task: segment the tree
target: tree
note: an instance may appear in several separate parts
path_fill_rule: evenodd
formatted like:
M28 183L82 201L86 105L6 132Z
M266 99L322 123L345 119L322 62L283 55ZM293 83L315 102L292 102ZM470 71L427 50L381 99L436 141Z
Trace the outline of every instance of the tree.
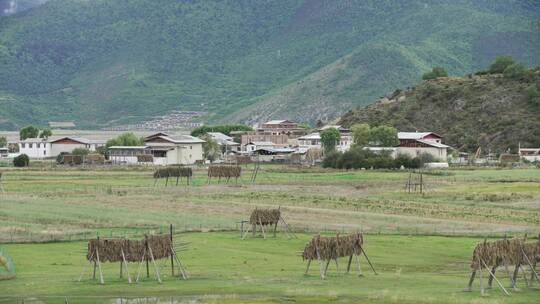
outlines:
M90 152L90 150L85 148L76 148L72 150L71 154L76 155L85 156L89 154Z
M438 67L438 66L432 68L432 71L424 73L422 77L424 80L434 79L438 77L447 77L448 75L447 71L442 67Z
M39 134L39 129L31 125L30 125L23 128L19 131L20 135L20 140L24 140L28 138L37 138Z
M394 128L389 126L377 126L379 127L372 128L370 134L371 134L370 138L370 142L371 142L376 146L391 147L395 146L399 144L398 136L397 135L398 131Z
M126 133L121 134L115 138L111 139L107 141L106 146L108 148L112 146L137 146L144 145L144 141L142 138L138 138L134 133L130 132L126 132Z
M217 142L207 135L203 135L205 136L201 136L201 139L205 140L205 143L202 144L204 157L211 162L214 162L219 156L220 152L220 148Z
M371 135L371 130L369 125L364 123L365 124L356 124L351 127L351 129L353 140L353 145L357 147L363 147L368 146L370 141Z
M335 128L330 128L320 131L321 143L325 153L329 153L336 150L335 149L335 148L337 144L340 139L340 135L339 131Z
M50 137L51 135L52 137L52 131L49 129L43 129L40 134L39 136L40 138L44 138L46 139Z
M29 165L29 157L25 154L21 154L13 159L13 165L16 167L25 167Z
M504 77L506 78L515 79L519 79L523 77L525 75L526 69L523 65L518 63L515 63L511 65L507 66L503 72Z
M4 136L0 137L0 148L6 147L7 145L7 141L6 137L2 137Z
M506 68L516 63L514 59L510 56L498 56L491 64L488 71L492 74L497 73L503 73Z

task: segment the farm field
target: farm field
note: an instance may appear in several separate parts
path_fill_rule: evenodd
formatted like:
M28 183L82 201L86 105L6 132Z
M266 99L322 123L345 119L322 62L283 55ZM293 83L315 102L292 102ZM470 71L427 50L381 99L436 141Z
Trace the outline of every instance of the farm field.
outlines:
M63 302L66 295L75 303L88 302L118 303L117 297L128 297L136 303L138 297L155 297L167 304L172 296L178 301L249 303L256 301L263 303L290 301L303 302L446 303L534 303L540 296L540 283L526 289L522 281L520 289L507 298L497 289L491 290L488 296L480 297L476 280L474 293L462 292L467 284L472 248L485 237L536 235L540 232L540 169L491 169L434 171L424 173L424 193L407 193L403 187L410 173L403 171L337 171L318 168L297 168L278 165L263 166L255 183L248 182L252 167L245 167L239 183L207 182L204 168L196 169L192 186L170 186L160 179L155 187L151 168L65 168L50 166L23 169L3 168L2 186L5 192L0 194L0 241L17 263L17 280L0 281L1 299L10 302L35 297L46 302ZM177 238L190 242L189 250L181 252L192 278L184 282L166 276L162 285L149 279L132 286L118 279L118 265L104 264L106 286L101 286L87 276L81 283L76 281L84 265L86 238L124 236L139 237L146 233L167 232L168 224L173 224ZM343 274L345 259L340 260L340 275L336 274L335 265L331 264L328 280L322 281L317 275L317 265L312 265L310 276L304 277L305 263L298 254L314 233L331 233L360 231L366 233L366 249L380 275L371 274L367 264L362 260L364 277ZM252 209L280 206L287 222L300 238L290 240L280 233L276 239L248 238L242 241L239 235L239 221L248 219ZM159 261L165 276L170 275L168 263ZM507 275L501 272L500 276L506 287L510 284ZM96 292L101 296L96 298L87 298Z
M504 296L498 288L491 289L487 296L480 297L478 278L475 283L473 292L464 292L468 280L471 249L482 239L465 237L393 236L366 235L365 249L379 274L374 276L364 258L360 259L364 276L358 278L356 270L345 275L346 259L339 259L340 274L336 272L335 265L331 263L327 279L322 281L318 275L318 264L313 264L309 276L303 276L306 265L298 254L310 236L306 234L299 234L299 239L288 239L281 234L276 238L249 238L241 240L237 232L181 233L175 237L191 243L190 249L180 253L191 277L186 282L170 276L170 267L167 260L158 261L164 284L158 284L152 275L137 284L129 285L125 279L119 279L119 264L103 263L103 271L106 284L102 286L90 278L91 268L84 259L86 243L82 242L7 245L7 249L17 261L18 276L16 280L0 282L3 291L9 291L9 298L4 301L15 300L21 296L32 297L52 303L64 303L66 295L70 303L119 303L118 298L125 297L133 303L138 303L136 299L152 296L150 303L170 303L170 297L177 297L175 301L268 303L281 302L311 303L315 302L410 303L536 303L540 289L539 283L532 288L525 288L521 277L519 283L520 291L511 291L511 297ZM509 278L501 272L498 277L509 287ZM135 276L137 263L130 263L130 273ZM76 281L85 266L86 274L81 282Z

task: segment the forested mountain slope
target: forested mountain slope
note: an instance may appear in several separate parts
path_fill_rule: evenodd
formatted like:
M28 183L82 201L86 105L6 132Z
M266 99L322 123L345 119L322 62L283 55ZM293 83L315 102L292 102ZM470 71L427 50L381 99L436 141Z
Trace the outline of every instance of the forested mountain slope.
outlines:
M334 118L352 106L364 104L397 87L415 83L423 72L433 65L444 65L452 74L462 74L484 66L498 54L509 54L530 65L538 65L540 2L526 0L504 1L473 0L469 1L429 0L394 1L310 0L255 1L245 0L203 1L127 0L50 0L41 6L0 19L0 128L13 128L30 122L44 124L48 121L75 120L79 126L96 127L143 120L173 110L197 110L207 112L206 120L253 122L273 117L312 122L319 118Z
M388 96L382 97L372 104L356 108L343 116L339 123L348 126L358 123L367 123L373 126L382 125L394 126L401 131L433 131L443 136L445 143L458 150L473 152L480 146L484 153L490 152L499 153L509 151L516 153L519 143L523 147L540 147L540 68L536 68L534 74L526 78L510 79L500 74L442 78L424 81L415 86L401 89Z

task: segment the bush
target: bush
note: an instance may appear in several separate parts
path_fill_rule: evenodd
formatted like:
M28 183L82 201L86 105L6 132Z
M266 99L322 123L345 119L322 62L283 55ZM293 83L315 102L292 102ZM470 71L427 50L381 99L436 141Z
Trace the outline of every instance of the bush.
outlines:
M539 102L540 98L540 93L536 87L537 86L532 85L527 88L527 95L530 103L535 104Z
M25 167L29 166L29 157L25 154L21 154L13 159L13 165L16 167Z
M524 77L526 71L525 67L522 64L516 63L507 67L503 72L503 74L505 78L516 79L520 79Z
M426 80L433 79L440 77L447 77L448 75L447 71L442 67L434 67L433 66L432 71L424 73L422 77L422 79Z
M340 158L342 153L334 151L329 153L327 153L322 162L322 166L325 168L337 168L337 163Z
M490 66L488 71L492 74L497 73L503 73L506 68L514 64L516 64L515 60L510 56L498 56L492 63Z

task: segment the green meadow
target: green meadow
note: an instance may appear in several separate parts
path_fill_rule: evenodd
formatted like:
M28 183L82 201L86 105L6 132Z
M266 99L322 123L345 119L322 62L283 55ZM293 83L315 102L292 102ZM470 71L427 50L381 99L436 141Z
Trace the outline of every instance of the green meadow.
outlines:
M243 167L242 177L238 182L208 181L204 168L196 169L192 186L170 179L168 187L162 179L154 186L151 168L68 168L43 166L20 170L5 167L2 182L4 193L0 194L0 241L16 263L17 279L0 281L0 303L66 303L105 303L254 303L296 302L301 303L333 302L342 303L534 303L540 299L540 283L527 287L520 276L517 290L510 289L510 281L504 269L497 276L512 294L506 297L496 286L484 296L480 295L478 277L473 292L466 292L472 248L485 238L508 236L536 236L540 231L540 169L467 169L425 172L423 192L405 192L405 183L410 173L403 171L343 171L270 165L264 166L254 183L248 182L252 167ZM92 268L85 259L87 238L124 236L139 238L148 233L166 233L170 223L175 228L175 239L188 242L187 248L179 253L191 277L186 281L171 276L169 260L157 261L163 281L160 285L152 276L132 285L119 278L119 264L103 263L105 286L91 278ZM322 281L318 275L318 263L312 263L309 275L304 275L306 264L299 255L307 241L318 232L327 235L358 231L365 233L365 248L379 275L372 272L363 257L360 261L363 276L359 276L354 262L351 273L345 274L346 258L338 260L339 272L331 262L327 279ZM257 236L240 240L239 222L248 218L254 208L278 208L297 235L298 239L289 239L281 231L276 238ZM137 263L131 263L128 268L133 277L137 271ZM85 274L81 282L76 281L84 268Z

